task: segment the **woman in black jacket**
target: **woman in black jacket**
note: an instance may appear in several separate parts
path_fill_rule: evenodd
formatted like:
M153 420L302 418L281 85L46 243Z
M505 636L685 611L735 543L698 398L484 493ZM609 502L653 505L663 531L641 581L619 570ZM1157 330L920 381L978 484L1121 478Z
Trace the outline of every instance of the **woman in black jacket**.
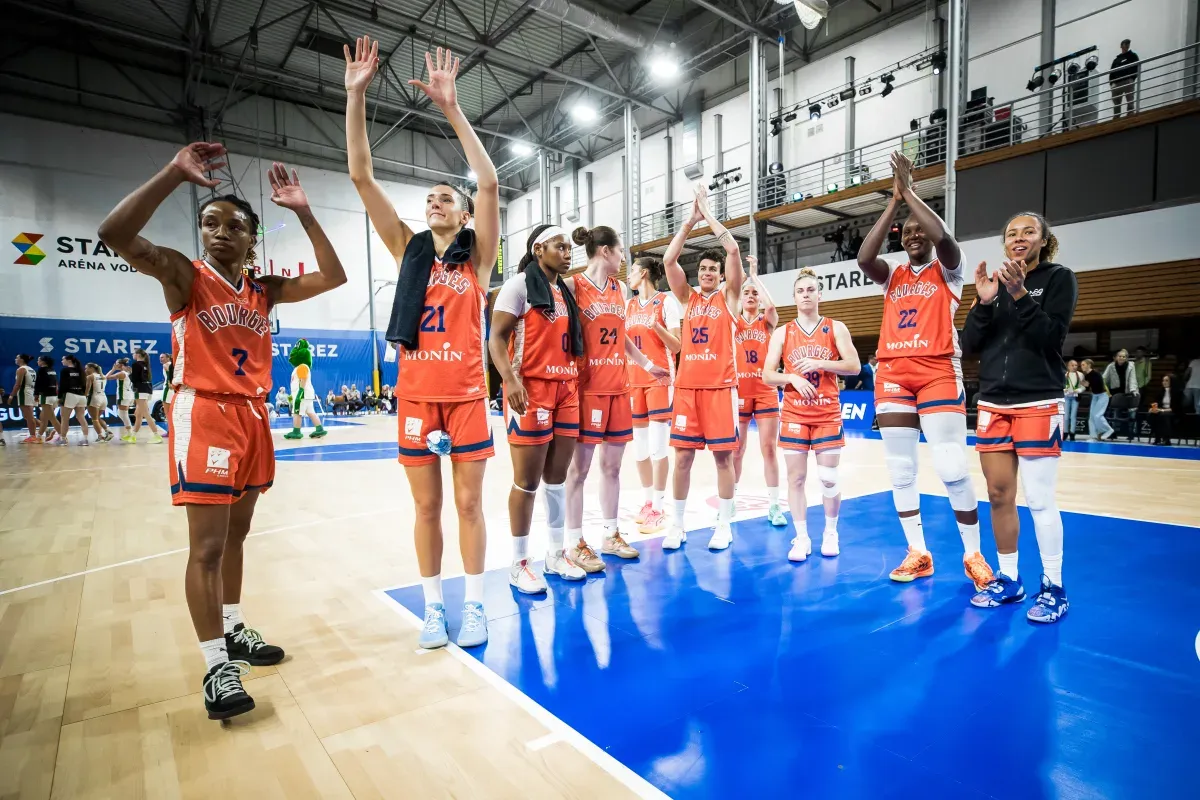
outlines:
M971 599L977 607L993 607L1025 599L1017 568L1019 524L1015 500L1018 472L1034 522L1043 568L1040 593L1026 617L1034 622L1055 623L1065 615L1069 605L1062 584L1063 526L1054 498L1064 421L1063 385L1065 371L1062 348L1077 302L1077 283L1072 270L1053 262L1058 243L1044 217L1027 211L1011 218L1002 233L1006 259L997 271L989 276L985 262L974 273L978 297L967 318L962 340L965 349L980 356L980 384L976 447L987 484L1000 568L991 584Z

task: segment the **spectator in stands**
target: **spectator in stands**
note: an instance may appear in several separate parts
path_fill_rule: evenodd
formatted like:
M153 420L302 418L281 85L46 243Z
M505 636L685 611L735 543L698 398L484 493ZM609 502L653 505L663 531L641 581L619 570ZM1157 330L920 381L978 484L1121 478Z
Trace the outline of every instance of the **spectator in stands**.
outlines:
M382 385L380 396L380 409L381 413L389 414L393 412L394 402L394 393L390 385Z
M1085 389L1085 383L1082 375L1079 371L1079 364L1074 358L1067 362L1067 371L1065 375L1064 388L1065 413L1066 421L1066 438L1073 441L1076 437L1077 418L1079 401L1078 397Z
M1133 363L1134 363L1137 385L1139 392L1144 389L1150 384L1152 377L1152 361L1157 358L1157 355L1153 355L1144 347L1140 346L1135 349Z
M1150 424L1152 435L1152 443L1168 446L1172 445L1171 439L1174 427L1174 417L1182 411L1182 399L1180 391L1173 387L1172 375L1164 375L1161 384L1161 388L1157 390L1157 401L1151 404L1150 411Z
M350 413L356 413L362 409L363 405L361 392L357 388L356 384L351 384L350 388L346 394L346 398L349 408Z
M378 404L377 398L372 387L368 386L363 396L363 404L369 413L374 413Z
M1124 98L1127 116L1134 112L1134 93L1138 70L1139 56L1130 49L1131 41L1125 38L1120 45L1121 51L1112 61L1109 79L1114 109L1112 118L1116 119L1121 116L1122 97Z
M332 411L333 407L335 403L335 396L332 389L328 389L325 401L326 410Z
M1193 413L1200 414L1200 357L1191 360L1183 375L1184 388L1183 395L1185 408Z
M275 405L277 410L282 413L290 410L290 400L286 389L282 386L279 386L275 400Z
M1109 393L1100 373L1093 368L1093 360L1085 359L1081 365L1085 383L1090 393L1089 422L1089 434L1093 440L1106 440L1112 438L1114 432L1104 416L1109 403Z
M1114 410L1114 421L1123 421L1129 425L1128 437L1131 442L1135 437L1136 429L1136 414L1140 398L1135 366L1129 359L1128 350L1122 349L1116 353L1114 360L1106 368L1102 376L1111 396L1110 404Z

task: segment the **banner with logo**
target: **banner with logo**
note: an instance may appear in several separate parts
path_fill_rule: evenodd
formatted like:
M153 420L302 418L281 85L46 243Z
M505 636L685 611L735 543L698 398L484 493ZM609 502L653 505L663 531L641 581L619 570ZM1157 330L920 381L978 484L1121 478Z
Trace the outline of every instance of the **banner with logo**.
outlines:
M163 381L157 355L171 352L170 324L162 323L0 317L0 387L7 396L15 381L15 356L20 353L30 354L35 360L44 354L53 358L57 369L64 354L74 354L84 363L95 362L107 372L119 357L132 357L136 349L144 349L152 360L156 386ZM313 355L313 386L323 399L330 389L339 394L343 385L356 385L361 392L371 385L373 361L371 332L367 331L346 331L286 328L272 338L272 379L275 387L289 387L292 367L288 360L288 354L298 338L307 338Z
M840 392L840 398L842 405L842 418L844 430L871 431L874 421L874 395L872 391L864 391L852 390Z

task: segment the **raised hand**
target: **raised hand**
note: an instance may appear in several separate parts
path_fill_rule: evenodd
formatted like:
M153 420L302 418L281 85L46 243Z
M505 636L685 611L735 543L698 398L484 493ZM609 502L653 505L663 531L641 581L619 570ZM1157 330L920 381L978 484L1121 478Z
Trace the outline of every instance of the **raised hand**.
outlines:
M896 150L891 157L891 164L893 171L893 176L894 180L893 185L895 191L902 195L912 189L912 162L902 153Z
M292 168L290 179L286 166L278 162L274 162L267 174L272 190L271 201L280 206L295 211L306 208L310 205L306 195L300 184L296 170Z
M695 200L697 208L703 217L709 216L709 210L707 202L707 189L703 184L698 182L695 186Z
M409 80L408 84L417 87L444 111L457 105L455 81L459 68L459 59L454 57L451 50L438 47L436 53L436 65L429 51L425 55L426 66L429 72L428 84L416 79Z
M704 219L704 217L698 203L698 199L694 197L688 224L693 227Z
M208 188L214 188L219 185L220 179L205 178L205 174L225 166L227 162L223 158L227 152L222 144L216 143L197 142L190 144L178 152L172 160L170 166L186 181Z
M1025 276L1024 263L1019 260L1005 260L1001 268L997 273L997 277L1003 282L1010 296L1015 300L1020 298L1026 293L1024 285Z
M747 264L747 271L750 278L755 278L758 273L758 258L752 255L746 255L745 257Z
M998 283L995 275L989 276L987 272L987 266L986 262L980 262L975 271L974 277L976 290L979 303L983 305L989 305L995 301L998 293Z
M369 37L365 36L357 38L353 59L348 45L344 45L344 56L346 61L345 86L347 92L353 92L364 93L372 81L379 67L378 49L379 45L377 41L372 42Z

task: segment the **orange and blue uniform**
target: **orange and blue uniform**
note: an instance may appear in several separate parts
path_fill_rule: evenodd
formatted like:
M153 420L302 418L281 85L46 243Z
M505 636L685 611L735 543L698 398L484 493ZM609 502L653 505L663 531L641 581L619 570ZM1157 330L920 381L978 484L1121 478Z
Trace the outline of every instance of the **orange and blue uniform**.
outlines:
M584 354L578 380L580 396L579 441L585 444L598 444L602 442L623 443L632 441L632 422L626 354L626 307L620 284L612 277L598 288L586 274L581 273L574 278L574 290L584 342Z
M485 294L479 285L473 263L447 265L435 257L426 290L416 349L399 348L396 400L399 441L399 462L407 467L433 463L438 458L427 446L427 437L432 431L443 430L451 440L450 461L471 461L489 458L495 453L488 421L486 368L484 358L486 327Z
M942 412L966 413L960 359L962 355L953 318L960 304L963 283L962 266L950 271L935 259L926 265L918 266L907 263L892 268L885 290L883 318L877 355L878 361L875 382L875 400L878 411L905 411L923 414Z
M193 261L194 278L187 304L171 316L174 369L171 379L176 393L170 409L169 443L172 504L231 505L249 491L266 491L274 482L275 458L266 403L271 387L272 352L267 287L243 274L234 285L205 261Z
M816 390L816 397L806 399L791 385L785 386L783 394L779 446L786 450L802 452L812 451L819 452L838 449L844 446L840 398L836 374L824 371L801 372L799 366L804 359L833 361L842 358L837 347L833 321L821 316L809 331L805 329L797 318L786 324L781 359L784 372L808 381Z
M669 371L670 377L660 382L646 370L631 361L628 368L633 426L643 428L651 421L669 422L671 418L675 373L675 358L657 332L656 325L660 325L669 331L679 325L677 305L673 297L663 292L658 292L643 301L639 296L629 300L626 309L626 322L628 334L636 346L653 364Z
M737 416L737 374L734 342L736 325L722 290L718 289L707 296L693 289L684 312L681 334L681 357L673 405L670 444L675 447L697 449L734 450L738 443Z
M779 417L779 395L775 387L765 384L762 378L762 372L771 331L762 313L749 322L740 314L736 316L735 352L737 361L737 390L740 420L747 423L752 418L762 419Z
M1058 457L1061 453L1061 447L1064 431L1065 402L1061 398L1042 402L1011 406L999 406L981 400L978 405L975 449L979 452L998 452L1011 451L1020 456L1035 457Z
M510 313L517 317L516 327L510 337L508 351L513 370L520 378L528 397L526 412L518 416L510 409L506 391L504 397L504 414L509 444L534 445L548 443L555 435L579 437L578 365L572 352L568 312L560 282L550 286L554 309L533 308L528 301L524 274L518 274L506 281L495 301L494 310Z

